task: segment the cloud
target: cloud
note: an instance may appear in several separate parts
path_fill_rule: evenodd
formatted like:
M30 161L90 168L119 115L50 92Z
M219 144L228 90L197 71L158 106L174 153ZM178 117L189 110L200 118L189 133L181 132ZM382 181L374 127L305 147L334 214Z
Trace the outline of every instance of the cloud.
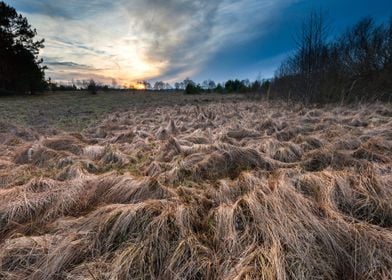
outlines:
M47 60L46 59L45 64L50 67L61 68L69 68L81 70L98 70L93 67L88 65L80 64L74 62L60 61L49 61Z
M277 14L281 8L295 2L290 0L214 0L121 0L117 1L101 0L84 1L74 0L11 0L10 5L14 4L26 15L42 37L46 38L46 47L42 54L50 67L52 77L69 78L72 73L75 77L91 75L106 80L116 78L124 83L139 79L164 79L170 81L196 75L205 68L213 55L226 46L245 42L269 30L267 22Z
M58 0L54 1L48 0L10 0L10 4L28 13L41 15L48 16L58 19L58 18L73 19L86 18L90 16L93 16L104 11L110 10L110 7L113 6L112 1L102 0L91 0L87 1L73 0Z

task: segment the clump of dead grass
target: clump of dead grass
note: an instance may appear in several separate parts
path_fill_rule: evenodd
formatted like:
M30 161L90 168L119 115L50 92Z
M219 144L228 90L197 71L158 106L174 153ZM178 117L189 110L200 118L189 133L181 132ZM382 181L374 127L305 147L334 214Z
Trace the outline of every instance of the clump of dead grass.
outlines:
M0 278L11 279L237 279L392 279L392 217L391 114L388 105L379 105L310 109L303 106L241 101L191 105L179 107L164 105L154 108L133 108L110 115L103 121L87 130L85 134L60 134L39 138L34 130L0 123Z

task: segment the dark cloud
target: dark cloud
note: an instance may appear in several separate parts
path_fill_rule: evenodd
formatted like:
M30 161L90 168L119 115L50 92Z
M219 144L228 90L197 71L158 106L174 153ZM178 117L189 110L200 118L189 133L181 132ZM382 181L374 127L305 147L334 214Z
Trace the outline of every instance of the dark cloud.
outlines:
M72 62L60 61L51 61L45 60L45 64L50 67L56 67L69 68L81 70L97 70L97 69L93 67L88 65L80 64Z
M73 0L55 0L57 1L49 0L12 0L8 2L10 2L16 7L23 12L26 12L32 14L38 14L53 17L60 17L68 19L79 19L85 17L93 16L97 14L108 10L112 5L112 1L102 0L91 0L87 1Z

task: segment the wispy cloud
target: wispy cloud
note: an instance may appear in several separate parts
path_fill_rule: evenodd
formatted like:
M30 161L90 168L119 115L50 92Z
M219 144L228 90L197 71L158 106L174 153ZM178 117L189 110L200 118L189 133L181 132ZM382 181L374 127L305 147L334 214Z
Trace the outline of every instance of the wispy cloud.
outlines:
M125 83L137 79L160 79L173 80L195 75L208 65L208 61L215 53L229 45L242 43L268 31L267 21L276 16L281 8L295 2L291 0L218 0L214 1L204 0L193 1L189 0L121 0L117 1L101 0L84 1L74 0L11 0L9 4L14 4L22 9L23 13L28 16L31 22L38 30L40 35L46 38L46 47L42 54L50 67L48 74L57 79L81 78L91 76L107 81L116 78Z

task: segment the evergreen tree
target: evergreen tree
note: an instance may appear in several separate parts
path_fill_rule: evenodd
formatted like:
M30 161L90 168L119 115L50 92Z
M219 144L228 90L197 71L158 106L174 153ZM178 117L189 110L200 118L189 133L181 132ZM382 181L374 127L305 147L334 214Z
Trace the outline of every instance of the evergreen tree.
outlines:
M42 60L38 58L39 52L43 47L44 40L34 40L37 34L36 30L31 27L26 18L21 15L13 8L1 1L0 4L0 92L28 92L33 93L38 90L43 88L45 84L44 79L44 73L45 67L42 66Z

